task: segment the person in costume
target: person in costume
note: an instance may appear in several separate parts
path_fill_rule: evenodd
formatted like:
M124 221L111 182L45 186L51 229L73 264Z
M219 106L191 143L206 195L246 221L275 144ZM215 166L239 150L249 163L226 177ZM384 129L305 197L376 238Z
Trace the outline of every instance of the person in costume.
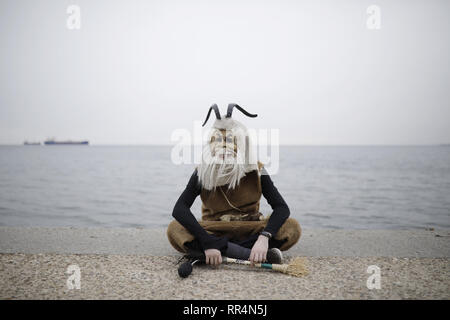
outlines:
M237 104L229 104L226 115L221 116L217 105L213 104L210 108L203 126L207 123L212 110L217 116L208 137L208 141L203 148L202 162L194 171L186 187L175 204L172 215L175 219L168 225L167 234L170 243L177 251L193 256L203 256L207 264L216 265L222 263L222 256L257 262L282 263L282 251L287 250L297 243L301 235L300 224L290 216L289 208L262 164L256 158L252 152L252 143L247 128L241 123L232 118L233 109L237 109L247 116L254 117L258 115L249 113ZM190 209L193 203L199 195L202 202L202 219L199 221L195 218ZM259 211L261 194L265 198L273 210L269 217L265 218Z

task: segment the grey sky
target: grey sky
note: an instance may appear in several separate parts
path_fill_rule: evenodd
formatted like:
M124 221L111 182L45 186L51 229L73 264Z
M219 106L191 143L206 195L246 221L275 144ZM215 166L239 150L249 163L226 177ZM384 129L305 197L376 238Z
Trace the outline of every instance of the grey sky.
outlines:
M97 0L45 1L1 0L0 5L0 144L20 144L26 139L41 141L51 136L61 139L89 139L92 144L169 144L172 131L178 128L192 129L193 121L203 120L210 105L217 102L224 113L228 102L235 102L260 116L251 120L237 112L235 117L250 126L257 128L279 128L281 144L429 144L450 142L450 70L449 65L450 1L381 1L375 0L283 1L125 1ZM66 27L67 7L76 3L81 9L81 30L70 30ZM377 4L381 10L381 30L369 30L366 25L368 5Z

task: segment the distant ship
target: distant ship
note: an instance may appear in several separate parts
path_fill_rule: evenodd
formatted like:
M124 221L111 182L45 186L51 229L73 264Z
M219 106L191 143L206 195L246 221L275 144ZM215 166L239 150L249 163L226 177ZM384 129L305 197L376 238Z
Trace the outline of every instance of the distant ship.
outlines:
M24 145L41 145L41 143L39 142L30 142L26 141L25 140Z
M89 142L85 140L86 141L73 141L69 140L65 141L57 141L53 139L49 139L44 142L45 145L88 145L89 143Z

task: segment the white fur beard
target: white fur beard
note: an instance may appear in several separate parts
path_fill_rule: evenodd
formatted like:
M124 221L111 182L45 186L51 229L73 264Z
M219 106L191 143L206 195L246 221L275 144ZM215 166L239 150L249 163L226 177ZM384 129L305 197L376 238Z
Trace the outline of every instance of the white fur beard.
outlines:
M243 160L244 160L240 153L235 154L233 150L227 148L227 152L237 155L224 159L221 153L217 151L214 157L211 153L211 147L207 144L203 149L202 164L198 166L198 176L202 187L208 190L213 190L217 187L229 184L229 189L233 189L238 185L240 180L246 175L246 167Z

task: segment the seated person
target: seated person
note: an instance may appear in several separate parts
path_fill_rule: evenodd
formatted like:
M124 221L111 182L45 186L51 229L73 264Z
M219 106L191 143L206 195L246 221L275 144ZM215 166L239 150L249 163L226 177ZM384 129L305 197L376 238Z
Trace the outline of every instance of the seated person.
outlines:
M233 258L258 262L282 263L282 251L287 250L297 243L301 234L301 228L295 219L289 218L290 210L261 163L256 161L252 164L249 158L250 138L246 127L231 117L233 108L237 108L248 116L256 117L235 104L230 104L226 115L221 117L216 104L212 106L203 125L205 125L212 110L216 113L216 119L209 136L208 142L203 149L202 162L194 171L185 189L177 201L173 210L174 221L169 224L167 234L170 243L178 251L193 256L203 256L207 264L219 265L222 261L222 255ZM202 220L197 221L190 209L197 196L200 195L202 202ZM259 211L261 194L265 197L273 211L269 218L265 218Z

